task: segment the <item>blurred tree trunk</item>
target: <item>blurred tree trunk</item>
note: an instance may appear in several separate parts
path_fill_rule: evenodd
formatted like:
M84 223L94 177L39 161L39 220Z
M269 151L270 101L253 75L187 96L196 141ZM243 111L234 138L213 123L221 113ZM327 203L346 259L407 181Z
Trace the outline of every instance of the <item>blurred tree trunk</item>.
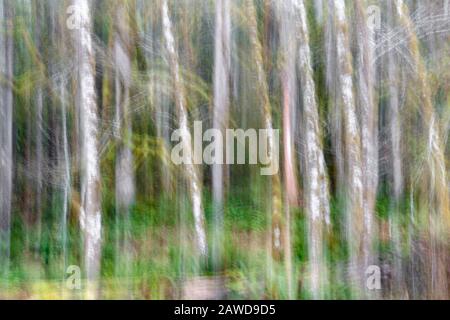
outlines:
M283 185L285 192L284 197L284 209L286 225L285 239L286 253L285 258L288 278L292 277L290 238L291 230L290 231L291 215L292 209L299 207L299 190L297 181L298 177L296 168L297 158L295 155L295 148L298 144L294 141L297 136L298 106L298 92L296 63L298 42L297 35L298 28L296 28L298 22L297 9L298 3L295 1L289 0L279 3L278 13L281 56L281 72L282 102L283 106L282 113L283 143ZM288 280L288 297L293 299L292 279Z
M374 249L376 232L375 213L375 206L378 184L378 109L375 102L374 93L375 76L373 56L374 36L375 30L369 29L366 11L363 1L359 0L354 0L354 7L356 46L355 64L356 68L356 104L359 117L362 152L363 188L363 211L364 219L362 239L362 267L365 269L376 262L374 255Z
M281 260L284 250L285 265L287 273L287 283L288 289L291 285L292 279L292 272L290 262L291 252L289 235L286 235L290 226L285 224L284 218L282 214L282 204L281 183L279 173L275 173L271 179L271 216L269 220L271 223L271 228L268 241L269 259L268 271L270 279L272 276L272 267L271 263L272 259ZM264 71L263 49L258 36L257 14L252 0L245 1L248 19L250 38L250 43L252 50L256 67L257 91L261 102L262 108L264 128L268 130L273 130L272 108L270 102L267 80ZM269 137L267 146L268 150L267 154L271 156L271 161L277 161L273 158L279 156L277 146L274 142L274 137Z
M334 156L334 168L332 176L333 177L335 194L339 203L343 201L345 184L345 165L343 140L342 109L338 101L339 84L338 79L338 67L336 41L336 33L337 35L334 13L334 0L328 0L328 5L326 6L327 14L325 29L326 75L326 86L329 100L330 110L328 115L329 119L333 152Z
M308 243L309 269L310 275L309 288L314 299L323 299L328 281L325 253L324 231L326 230L326 226L330 224L329 189L325 159L323 154L319 118L319 113L316 95L316 89L314 81L309 40L307 15L303 0L299 0L297 7L299 15L299 55L298 59L299 71L302 89L303 107L303 116L301 128L305 146L304 175L304 194L306 213L308 221L308 228L307 233Z
M68 221L70 200L72 196L72 184L71 173L72 175L71 160L70 131L70 127L71 101L68 92L68 73L65 69L61 67L62 62L66 62L69 57L67 45L67 30L64 19L60 19L59 10L65 5L57 0L52 0L49 5L51 13L52 24L51 33L51 42L57 46L58 59L52 63L52 72L58 75L54 77L52 84L53 85L54 103L57 110L59 106L59 125L60 131L59 135L58 158L58 167L61 168L62 174L60 178L62 193L62 208L60 224L60 235L63 259L63 269L65 274L69 261Z
M0 274L3 275L9 270L10 248L11 222L12 185L13 161L13 95L12 91L13 81L13 67L14 63L13 56L13 3L9 0L0 0L0 73L2 80L0 84L0 97L1 101L0 114Z
M298 44L296 37L297 28L295 28L297 23L296 8L295 9L296 1L288 0L280 3L279 14L279 33L282 64L281 79L283 106L282 115L283 137L283 178L284 188L287 195L288 205L298 206L299 200L297 180L297 173L295 169L296 160L295 153L295 145L294 141L296 124L298 117L297 105L298 95L296 64L296 52Z
M192 145L192 138L189 130L188 115L185 96L178 59L178 55L175 46L175 40L172 31L172 23L169 14L169 10L167 0L162 0L162 17L164 40L171 74L174 93L176 111L178 118L179 125L181 133L181 140L183 144L183 150L187 150L188 164L184 165L186 178L188 181L194 218L197 246L199 252L203 258L206 258L208 252L207 247L204 218L204 214L202 204L202 183L200 179L200 175L194 163Z
M130 236L129 215L130 208L134 202L135 192L134 172L132 146L132 118L130 112L130 89L132 78L131 70L132 66L131 55L132 41L129 10L127 1L122 1L117 6L115 16L114 52L115 72L115 121L116 151L115 174L115 184L117 248L116 270L119 270L119 274L123 276L122 271L128 276L132 255L129 241Z
M346 197L345 210L345 223L350 260L349 270L351 285L357 290L356 295L360 294L359 290L363 287L362 279L364 274L362 256L362 244L364 228L364 216L363 197L364 193L363 182L363 170L362 157L361 138L353 90L353 72L348 30L349 26L346 15L346 6L344 0L333 0L333 6L328 13L334 12L336 36L336 54L338 74L337 73L338 96L338 106L342 111L342 127L344 147L345 171L345 193Z
M80 214L80 223L84 236L84 259L87 284L86 298L91 299L98 297L99 293L99 288L98 284L100 273L101 243L101 184L98 139L98 115L95 86L95 56L91 34L92 30L91 14L88 0L74 0L73 4L77 11L80 25L75 30L75 41L74 46L76 50L78 70L77 99L77 105L80 121L80 138L81 146L80 150L81 172L81 189L82 206Z
M392 50L388 52L387 63L387 68L389 88L388 113L389 141L390 158L391 164L389 167L390 172L389 176L390 180L390 187L393 193L393 197L396 202L398 202L402 196L404 180L403 176L402 159L401 147L402 137L402 124L400 120L399 79L400 75L396 63L396 55ZM394 28L394 15L392 12L392 6L388 6L388 23L391 28ZM391 41L386 45L390 48L396 45Z
M43 134L44 126L44 90L41 86L42 80L35 85L34 102L32 105L35 110L35 148L35 201L35 215L34 220L37 231L37 249L39 249L41 238L42 211L44 202L43 195L43 178L44 154ZM36 49L36 54L40 68L39 73L40 80L45 77L44 68L45 63L42 59L43 48L42 45L42 35L43 31L42 21L45 17L44 12L44 2L37 1L33 1L33 5L35 21L34 26L34 38Z
M215 22L214 57L214 73L213 77L214 95L213 122L213 128L219 130L225 137L225 131L228 126L230 98L230 83L231 45L231 33L230 0L217 0L215 4ZM227 166L219 164L212 164L212 188L214 212L213 253L212 251L214 268L218 271L222 268L222 251L223 243L224 187L224 177ZM224 159L224 151L221 150L220 158Z
M400 218L400 205L404 191L404 178L402 158L402 141L404 141L402 130L403 124L401 120L400 91L401 76L398 65L398 55L391 49L387 55L387 68L388 90L389 94L387 115L389 152L389 163L387 167L389 171L388 175L389 187L392 194L392 209L389 219L389 224L394 253L393 270L393 281L394 285L391 291L391 297L395 297L404 285L402 267L399 218ZM390 29L394 30L395 26L394 18L395 12L392 1L387 1L387 23ZM388 47L390 49L397 45L394 41L390 40L386 42Z
M61 228L64 265L64 270L66 270L68 259L68 224L69 202L71 198L71 164L69 142L69 136L67 114L68 113L66 95L66 82L62 78L58 84L61 103L61 124L62 130L61 134L62 138L62 148L60 151L62 155L62 167L64 168L63 189L63 201L62 224Z
M25 241L27 250L33 249L37 242L31 238L32 233L32 229L35 225L36 219L36 175L35 142L36 136L35 132L36 128L35 113L35 108L32 107L33 88L28 88L26 91L26 100L27 110L26 114L27 118L26 125L26 139L24 155L25 166L24 179L24 194L23 198L24 206L25 233ZM32 9L31 0L27 4L27 9L24 13L24 18L25 22L24 29L28 35L33 33L33 19L32 19L34 12ZM30 70L35 60L32 52L28 51L24 53L24 68Z

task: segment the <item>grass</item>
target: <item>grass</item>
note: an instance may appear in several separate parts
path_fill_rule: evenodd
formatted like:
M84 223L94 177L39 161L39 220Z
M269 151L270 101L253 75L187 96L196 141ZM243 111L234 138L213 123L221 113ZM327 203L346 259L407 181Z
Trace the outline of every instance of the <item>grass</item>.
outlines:
M157 201L141 201L132 208L127 228L126 219L116 219L112 201L104 200L101 281L102 297L106 299L130 298L137 299L160 299L180 297L184 281L198 277L214 277L210 263L201 263L196 254L192 215L186 200L174 201L165 198ZM272 261L272 273L267 271L267 213L245 192L232 192L227 199L224 224L223 271L220 275L227 279L226 284L227 297L234 299L287 299L287 293L285 268L282 261ZM43 299L80 298L82 293L65 290L65 282L68 276L64 268L72 264L82 267L82 248L79 228L76 223L70 223L68 231L67 261L64 262L63 248L57 223L49 224L55 226L41 229L40 245L36 245L37 235L34 229L26 228L19 216L15 214L12 243L10 272L0 285L0 298L34 298ZM346 248L338 223L342 212L337 201L333 201L332 217L335 228L329 235L327 256L330 278L329 298L343 299L350 297L350 289L343 280L347 255ZM305 217L301 211L294 211L293 215L292 235L294 286L297 298L304 299L311 298L304 288L307 253ZM211 230L212 213L210 196L206 193L204 198L208 229ZM385 199L378 199L377 209L381 222L387 215L387 205ZM129 243L128 250L117 246L117 239L122 239L128 234ZM382 255L387 256L392 249L380 240L379 248Z

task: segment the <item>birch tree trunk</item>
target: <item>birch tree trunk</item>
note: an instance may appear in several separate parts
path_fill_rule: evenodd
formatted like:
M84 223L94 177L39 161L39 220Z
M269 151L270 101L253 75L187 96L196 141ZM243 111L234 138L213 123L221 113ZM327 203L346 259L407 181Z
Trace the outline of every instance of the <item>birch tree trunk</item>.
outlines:
M217 0L215 6L215 18L214 73L213 77L214 93L213 128L219 130L225 137L225 131L228 125L230 97L231 36L230 0ZM213 256L213 262L215 269L219 270L221 267L221 261L223 242L223 226L224 204L224 175L226 166L218 164L212 164L212 187L214 211ZM224 154L222 149L222 159Z
M336 42L337 61L338 75L337 75L339 103L341 105L343 125L343 135L345 150L344 154L345 162L345 183L346 205L345 222L349 250L350 262L350 280L358 292L363 287L362 280L362 275L364 275L363 264L361 253L364 228L364 218L363 197L364 193L361 139L353 90L352 67L352 61L350 53L349 37L348 33L349 27L346 16L346 8L344 0L334 0L333 5L335 14Z
M326 226L330 224L329 189L324 155L322 149L321 134L320 130L318 105L316 97L315 86L312 67L306 11L303 0L297 1L297 8L299 15L299 56L298 65L302 89L303 107L302 136L304 136L305 146L304 175L304 194L306 213L308 221L308 246L310 281L309 282L309 288L314 299L322 299L328 283L327 275L326 262L324 251L324 231Z
M398 202L403 192L404 183L401 150L401 144L402 138L401 131L402 125L400 119L400 108L399 85L399 74L395 59L396 56L392 50L388 54L387 60L389 91L388 125L390 146L389 146L391 162L390 169L390 184L394 200ZM391 7L388 7L388 23L391 28L394 28L394 15L391 11ZM389 47L396 45L390 41L387 45Z
M101 242L101 190L98 138L98 121L95 85L95 57L91 34L92 30L91 14L88 0L74 0L73 4L76 8L80 24L75 33L75 41L74 45L77 53L78 72L77 103L80 121L80 131L81 153L80 157L81 165L81 194L82 206L80 214L80 224L84 237L84 260L87 284L86 298L91 299L98 297L99 293L99 287L98 282L100 274Z
M13 96L12 92L13 70L13 37L12 33L13 17L13 3L9 0L0 0L0 7L0 75L2 78L0 85L0 101L1 105L0 110L0 274L3 275L8 272L9 267L10 251L11 217L12 187L13 157L12 137L13 119Z
M356 102L359 118L361 137L362 152L363 186L364 191L363 200L363 210L364 220L362 240L362 256L364 269L375 262L373 250L376 232L375 225L375 204L377 192L378 182L378 109L375 103L373 85L375 82L373 56L373 40L374 30L369 29L365 8L361 0L354 0L356 44L356 57L355 61L356 69Z
M195 226L197 249L204 259L207 255L207 247L205 229L204 216L202 202L201 182L199 172L194 163L192 145L192 139L188 123L188 114L183 86L178 59L178 55L175 46L175 41L172 30L172 23L169 15L168 0L162 0L162 16L163 30L165 45L169 62L169 66L171 74L174 93L176 112L177 113L183 146L183 150L187 150L188 164L184 164L185 176L188 181L189 187Z

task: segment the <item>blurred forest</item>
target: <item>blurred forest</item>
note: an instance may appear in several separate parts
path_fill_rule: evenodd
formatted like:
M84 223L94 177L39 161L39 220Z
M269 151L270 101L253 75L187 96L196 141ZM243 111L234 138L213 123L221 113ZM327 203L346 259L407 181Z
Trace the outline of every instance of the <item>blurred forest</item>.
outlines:
M449 299L450 295L450 160L450 0L385 0L0 0L0 299ZM183 145L191 151L193 121L202 121L203 129L280 129L279 172L271 176L260 175L260 165L175 165L171 159L173 130L181 129Z

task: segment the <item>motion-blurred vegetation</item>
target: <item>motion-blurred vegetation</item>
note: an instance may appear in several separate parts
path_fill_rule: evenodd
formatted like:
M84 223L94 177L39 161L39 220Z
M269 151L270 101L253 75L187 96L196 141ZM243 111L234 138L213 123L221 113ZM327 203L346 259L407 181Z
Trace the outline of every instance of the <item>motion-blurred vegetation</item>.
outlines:
M450 206L449 202L450 56L450 24L449 1L383 0L119 0L0 0L0 299L212 299L219 298L242 299L448 299L450 294ZM173 129L191 129L194 121L202 121L204 128L280 129L280 173L261 177L259 165L175 165L171 160ZM69 265L80 267L80 288L73 288L77 274L67 273ZM369 265L380 272L367 275Z

